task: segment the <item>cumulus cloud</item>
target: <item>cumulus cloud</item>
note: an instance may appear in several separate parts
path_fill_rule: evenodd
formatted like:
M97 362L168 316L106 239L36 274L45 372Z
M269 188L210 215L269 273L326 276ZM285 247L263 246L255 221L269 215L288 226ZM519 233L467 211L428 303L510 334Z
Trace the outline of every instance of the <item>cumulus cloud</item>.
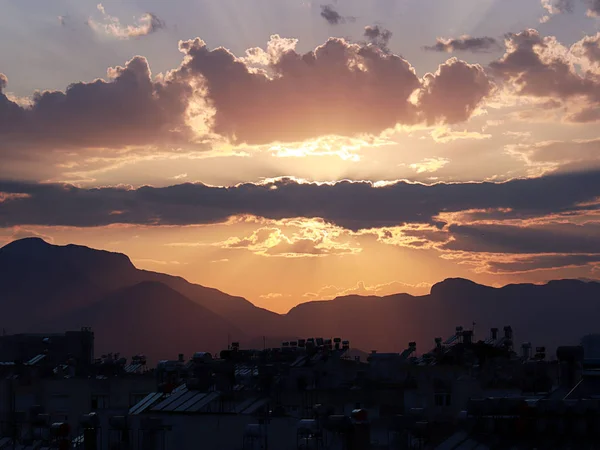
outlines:
M419 95L419 105L428 123L442 123L453 124L465 121L473 114L484 98L492 93L494 86L481 66L477 64L469 64L452 57L449 61L440 66L435 73L425 75L422 89Z
M90 18L87 23L93 30L102 32L111 36L121 39L137 38L148 35L165 28L165 22L154 14L149 12L145 13L141 16L136 24L132 25L122 25L117 17L109 15L102 4L98 4L97 8L103 17L101 23Z
M123 66L108 69L106 80L73 83L64 91L37 91L27 103L15 101L4 94L8 81L4 74L0 78L0 152L7 151L14 156L28 150L43 156L48 149L81 153L95 149L123 149L135 147L159 147L167 151L191 144L201 149L202 144L227 141L234 145L261 145L308 141L328 136L359 138L376 136L399 125L411 125L423 122L453 123L467 119L490 90L489 81L478 68L453 58L435 72L420 80L410 62L384 50L390 35L384 30L371 26L372 43L353 44L342 39L332 38L314 50L303 54L296 52L297 40L273 36L265 49L249 49L244 57L237 57L224 48L210 50L201 39L181 42L180 49L185 55L181 67L153 78L146 58L135 56ZM105 159L107 154L92 156Z
M108 81L99 79L89 83L75 83L70 85L65 92L57 91L35 92L31 106L21 106L10 100L0 92L0 149L18 152L32 147L37 150L50 148L123 147L129 145L139 145L175 142L189 139L191 133L184 120L187 109L186 98L190 91L186 86L168 81L153 81L148 63L144 57L136 56L121 67L110 68L107 73Z
M536 217L554 213L575 212L600 206L581 206L600 198L600 177L598 172L585 172L528 179L517 179L500 183L487 182L475 183L439 183L430 185L405 182L388 183L378 187L369 182L308 183L285 179L271 181L259 184L247 183L229 187L213 187L200 184L185 184L163 188L143 187L131 189L121 187L84 189L66 185L36 184L0 182L0 191L7 193L20 193L29 196L0 203L0 226L5 227L24 224L47 225L97 226L115 223L162 225L206 224L225 222L230 216L251 215L276 220L295 217L320 218L329 223L352 230L387 227L411 223L434 224L440 214L475 209L507 209L514 218ZM114 211L121 211L118 215L110 214Z
M209 100L215 108L214 131L236 142L245 142L249 144L261 144L277 141L300 141L324 135L335 134L347 136L362 133L378 134L398 123L413 123L416 119L416 108L409 100L410 94L421 86L414 70L406 60L394 55L384 55L376 49L348 43L342 39L332 38L312 52L300 54L295 51L296 42L273 36L266 51L256 51L252 53L254 60L263 60L265 70L256 71L224 48L209 50L201 39L181 43L180 47L187 57L180 71L182 76L201 77L205 84Z
M600 31L598 33L592 36L587 36L574 44L571 48L571 52L578 57L587 60L587 64L595 69L600 69Z
M438 38L433 46L424 46L425 50L440 52L445 52L449 53L462 51L463 52L488 52L501 49L502 47L496 39L492 37L477 37L463 36L459 38Z
M517 95L553 101L554 107L566 104L572 113L566 118L572 121L581 122L596 120L600 117L597 110L600 106L600 79L597 73L587 70L578 73L573 62L573 54L553 37L542 37L537 30L530 29L519 33L508 35L506 41L507 51L503 57L489 64L495 76L504 81L504 87L512 91ZM583 44L576 44L574 48L585 48Z

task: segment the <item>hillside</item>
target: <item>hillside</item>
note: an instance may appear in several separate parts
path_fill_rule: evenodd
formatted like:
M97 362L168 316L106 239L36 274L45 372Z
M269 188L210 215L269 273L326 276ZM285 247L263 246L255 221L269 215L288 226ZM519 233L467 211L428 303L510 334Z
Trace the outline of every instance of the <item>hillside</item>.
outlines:
M91 325L96 333L99 351L140 352L170 358L181 352L207 350L213 352L227 345L227 335L247 346L275 345L284 337L340 337L350 340L352 347L364 350L402 351L409 341L417 341L419 351L429 351L436 336L448 337L457 325L470 327L475 323L476 338L486 338L490 328L512 325L517 343L527 341L552 348L558 345L576 343L585 334L598 333L597 312L600 308L600 283L581 280L555 280L544 285L518 284L497 288L488 287L463 279L448 279L434 285L429 295L417 296L399 294L382 297L347 296L332 300L303 303L282 316L258 307L245 299L228 295L217 290L190 283L182 278L136 269L127 256L73 245L55 246L38 239L32 238L14 242L0 249L0 325L9 333L46 329L51 332Z
M95 332L96 354L119 352L127 357L144 352L151 360L173 358L182 353L188 356L198 351L208 351L214 354L225 348L231 336L242 340L247 338L242 332L222 317L202 306L190 300L164 284L156 282L143 282L136 285L120 289L108 295L92 305L71 312L56 320L35 327L41 332L75 329L85 326L91 327Z
M100 300L110 292L146 281L155 281L165 284L191 300L221 316L227 316L236 327L248 333L262 327L270 334L278 334L277 314L255 306L245 299L228 295L217 290L190 283L179 277L137 269L126 255L93 249L77 245L58 246L49 244L38 238L26 238L9 244L0 249L0 285L2 292L0 305L4 310L1 325L10 333L20 332L43 320L56 318L75 309L90 305Z

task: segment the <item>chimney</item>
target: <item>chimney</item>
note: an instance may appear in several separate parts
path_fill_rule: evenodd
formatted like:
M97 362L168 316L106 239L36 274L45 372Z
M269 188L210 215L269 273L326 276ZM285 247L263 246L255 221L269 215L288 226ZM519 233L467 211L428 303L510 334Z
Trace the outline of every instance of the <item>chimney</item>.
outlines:
M513 331L511 326L505 326L504 328L505 338L509 340L512 340L513 336Z
M498 338L498 328L491 328L491 337L493 340L497 340Z
M180 353L178 356L178 361L180 362L184 362L184 354Z

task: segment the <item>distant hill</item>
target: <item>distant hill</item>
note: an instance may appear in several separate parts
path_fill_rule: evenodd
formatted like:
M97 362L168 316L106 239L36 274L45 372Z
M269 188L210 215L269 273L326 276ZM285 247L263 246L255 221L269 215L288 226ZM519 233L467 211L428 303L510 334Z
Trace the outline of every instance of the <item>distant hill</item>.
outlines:
M82 326L88 326L94 329L97 353L119 352L128 357L142 352L155 361L166 357L175 358L179 352L188 357L198 351L217 352L227 347L229 335L241 340L247 339L243 332L222 317L202 306L190 300L164 284L157 282L143 282L136 285L116 290L92 305L75 310L51 322L37 326L39 332L62 330L78 329Z
M0 327L11 333L45 330L56 332L91 325L96 333L99 352L141 352L161 358L174 358L179 352L206 351L214 352L227 345L227 335L246 346L262 348L263 341L268 346L297 337L340 337L351 340L351 346L366 351L402 351L409 341L416 341L420 352L428 351L433 345L434 336L448 337L458 324L470 328L475 321L476 338L487 338L490 327L513 326L516 342L530 341L535 345L545 345L551 349L561 344L577 343L583 335L599 332L600 283L577 280L556 280L543 285L521 284L495 288L480 285L466 279L449 279L434 285L429 295L419 296L399 294L382 297L350 296L298 305L287 314L281 315L257 307L245 299L228 295L217 290L190 283L179 277L137 269L126 255L72 245L55 247L38 238L28 238L11 243L0 249Z
M43 320L56 318L74 309L93 304L100 300L110 292L146 281L155 281L165 284L193 301L222 316L227 316L236 327L247 332L263 327L271 334L278 334L278 314L255 306L245 299L228 295L217 290L190 283L179 277L137 269L126 255L93 249L75 245L59 246L51 245L38 238L26 238L11 243L0 249L0 307L4 308L1 325L11 333L27 329Z
M600 309L600 283L574 280L562 280L552 281L544 285L516 284L498 288L487 287L464 279L448 279L433 286L429 295L419 296L400 294L383 297L371 297L349 296L330 301L306 303L293 308L284 318L290 323L301 323L308 334L342 334L359 348L398 351L404 349L409 341L416 341L420 352L429 351L433 346L435 337L449 338L457 325L472 328L475 322L476 339L488 338L490 328L511 325L514 331L516 344L527 341L536 346L546 346L551 350L562 344L577 344L584 334L600 331L598 316Z

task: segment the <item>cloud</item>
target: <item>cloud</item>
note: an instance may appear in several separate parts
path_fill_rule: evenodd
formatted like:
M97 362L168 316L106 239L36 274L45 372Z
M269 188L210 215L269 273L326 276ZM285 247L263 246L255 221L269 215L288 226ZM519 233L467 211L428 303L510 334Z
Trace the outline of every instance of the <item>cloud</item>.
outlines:
M352 255L360 253L362 249L354 242L348 239L347 233L343 230L327 224L321 220L295 220L291 221L283 221L279 223L257 229L249 236L241 238L237 237L230 238L223 242L214 244L223 248L234 249L246 249L260 256L269 256L293 258L304 257L320 257L332 255Z
M592 139L588 140L558 141L547 141L529 145L527 144L514 145L508 147L511 153L523 159L528 165L533 167L540 166L549 166L557 169L562 167L566 170L574 170L576 165L579 165L579 170L584 169L588 170L592 167L598 167L600 164L600 139Z
M331 25L337 25L346 21L335 9L332 5L321 5L321 16Z
M385 52L389 52L388 44L393 34L390 30L383 28L378 25L373 26L366 26L364 30L364 36L369 44L375 46L379 48Z
M54 243L54 238L47 234L43 234L36 231L16 226L10 239L12 241L17 240L34 237L41 238L50 243Z
M435 224L440 214L476 209L508 209L512 218L537 217L555 213L577 212L586 209L597 209L600 205L581 206L600 198L600 172L592 171L527 179L517 179L499 183L492 182L440 183L429 185L402 181L380 185L369 182L308 183L287 179L280 179L258 184L246 183L229 187L213 187L200 184L184 184L161 188L146 186L135 189L120 187L85 189L67 185L33 184L6 181L0 183L0 191L7 193L20 193L29 196L0 203L0 227L19 225L68 225L84 227L107 225L113 223L159 225L179 225L221 223L233 216L251 215L276 220L299 217L320 218L329 223L352 230L397 226L407 223ZM122 211L120 215L111 215L111 211Z
M459 38L438 38L435 45L431 46L425 46L424 49L429 51L444 52L448 53L461 51L464 52L488 52L501 49L502 47L495 38L489 37L477 37L463 36Z
M440 249L456 251L494 253L545 254L569 254L596 253L600 255L600 222L579 225L571 223L555 223L533 226L518 226L497 224L489 225L451 225L448 230L452 237L450 241L442 245Z
M12 192L4 192L0 191L0 204L6 202L13 200L24 199L28 198L29 194L24 193Z
M417 174L424 173L432 173L438 171L449 163L450 163L450 160L443 158L437 157L439 158L427 158L420 162L416 163L410 164L410 168L416 171Z
M462 130L464 131L453 130L447 127L439 127L431 132L431 136L435 142L440 143L446 143L451 142L457 140L479 140L488 139L493 136L489 134L480 133L475 131L470 131Z
M600 69L600 31L598 33L592 36L587 36L573 45L570 50L577 57L586 59L588 64L595 69Z
M295 51L296 41L273 36L266 50L258 49L248 51L253 60L262 62L264 69L256 70L224 48L209 50L201 39L179 43L187 59L180 70L181 77L199 77L205 85L209 101L215 107L214 131L238 143L259 145L276 141L289 142L301 141L325 135L355 136L359 134L377 134L400 123L413 123L417 120L415 107L408 99L421 84L410 64L399 56L382 54L377 48L348 43L342 39L332 38L312 52L300 54Z
M554 107L567 105L572 113L567 118L572 121L581 122L596 120L600 117L597 112L600 105L600 79L597 73L589 70L577 71L574 65L574 54L567 48L563 46L553 37L541 37L537 30L530 29L520 33L508 35L506 41L507 51L503 57L489 64L492 73L504 82L504 87L516 95L553 101ZM575 48L585 48L585 43L576 43Z
M313 51L303 54L296 53L297 40L272 36L266 50L249 49L245 58L239 58L224 48L209 50L204 41L197 39L180 43L180 49L186 55L184 63L178 71L179 79L199 79L206 90L208 102L214 107L215 113L211 120L214 132L238 144L260 145L276 141L285 142L302 141L326 135L356 136L363 134L377 135L400 124L414 124L425 120L454 123L467 120L475 109L491 91L492 86L481 66L468 64L454 58L443 64L435 74L427 74L422 84L412 66L402 57L388 53L386 47L390 34L378 27L367 27L367 33L373 39L367 44L351 44L343 39L331 38ZM420 101L413 103L410 96L421 90Z
M297 40L273 36L265 49L249 49L244 57L237 57L224 48L209 50L201 39L179 42L184 59L180 67L153 77L146 58L137 55L121 67L108 68L106 79L72 83L63 91L37 91L28 102L18 102L4 93L9 81L5 75L0 76L0 154L9 158L43 162L51 158L53 164L65 164L72 168L73 180L90 177L92 171L108 166L147 157L189 151L204 151L220 145L274 145L303 142L334 136L364 140L401 125L412 125L426 121L440 123L467 120L489 91L489 81L477 67L452 58L434 74L428 74L421 81L410 63L401 57L384 51L389 34L377 27L369 27L373 43L355 44L333 37L313 51L301 54L296 51ZM460 96L450 92L459 89Z
M424 282L413 284L394 281L387 283L368 285L363 281L359 281L356 285L348 288L342 288L332 285L323 287L317 292L310 292L303 294L303 297L313 300L330 300L335 298L354 295L365 296L383 296L392 295L400 293L408 293L414 295L425 295L429 293L432 284Z
M429 73L424 76L423 87L419 95L419 105L426 119L429 124L440 123L454 124L465 121L473 115L477 107L481 104L482 100L493 92L494 86L481 66L477 64L469 64L452 57L444 64L440 65L437 71L433 74Z
M486 261L483 268L479 270L494 274L508 274L525 273L543 270L553 270L588 266L597 267L600 262L600 255L590 255L586 254L576 255L537 255L507 259L501 257L495 260Z
M575 0L541 0L541 4L548 13L548 15L542 18L540 22L545 22L549 20L552 15L567 13L572 13L575 9ZM596 17L600 16L600 0L582 0L582 3L587 7L587 15L590 17Z
M98 22L90 18L87 23L93 30L101 32L120 39L137 38L148 35L165 28L165 22L152 13L148 12L143 14L135 25L122 25L117 17L113 17L106 13L104 6L98 3L97 8L103 16L103 22Z
M144 57L135 56L122 67L109 68L107 81L99 79L89 83L80 82L71 84L65 92L57 91L35 92L31 106L21 106L10 100L0 90L0 152L10 152L13 156L21 152L32 150L43 154L42 149L74 150L79 151L83 148L121 148L126 146L175 143L192 138L191 130L185 123L187 108L187 97L190 93L189 87L167 80L153 81L148 63ZM0 83L6 85L7 81L5 76Z

